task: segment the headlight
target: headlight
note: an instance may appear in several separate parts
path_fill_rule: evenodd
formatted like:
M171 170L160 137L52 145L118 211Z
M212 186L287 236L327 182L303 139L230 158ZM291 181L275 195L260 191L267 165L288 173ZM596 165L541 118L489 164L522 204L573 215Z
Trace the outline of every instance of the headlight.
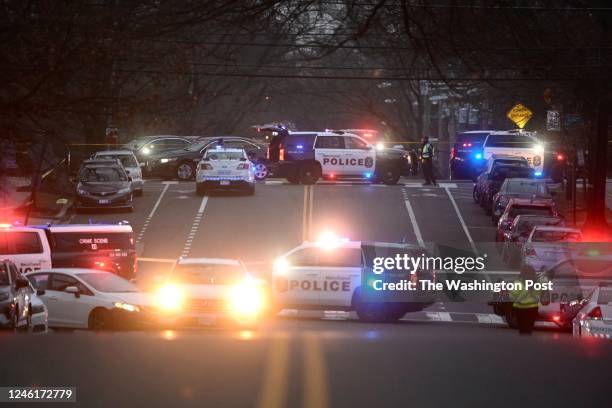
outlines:
M161 162L162 164L174 161L178 160L177 159L176 157L172 158L163 158L160 160L160 164Z
M173 284L167 284L158 289L156 295L156 299L155 299L157 307L163 311L168 312L176 312L182 309L184 301L184 293L180 288Z
M124 189L120 189L117 193L118 194L126 194L131 192L131 189L129 188L122 188Z
M146 155L150 154L151 150L148 148L146 147L142 149L142 153L145 155Z
M229 305L232 312L239 317L255 316L261 313L265 306L265 298L263 289L257 284L249 282L246 282L232 287L230 291Z
M114 305L116 308L130 312L139 312L140 310L140 308L138 306L132 305L128 303L119 302L115 302Z
M289 262L284 258L279 258L274 261L273 266L273 270L274 274L283 275L285 275L288 270L290 266Z

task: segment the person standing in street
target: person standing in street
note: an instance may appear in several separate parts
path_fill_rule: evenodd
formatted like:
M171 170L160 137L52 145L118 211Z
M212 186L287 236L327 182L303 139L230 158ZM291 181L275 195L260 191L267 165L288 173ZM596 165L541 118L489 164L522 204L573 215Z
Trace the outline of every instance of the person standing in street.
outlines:
M512 301L513 312L517 319L517 324L520 335L530 335L533 329L536 320L538 316L538 309L540 297L540 291L532 288L526 289L526 281L537 281L537 276L534 268L530 266L523 266L520 272L520 279L515 283L520 283L520 289L510 290L510 298Z
M423 174L425 181L422 185L437 185L434 175L433 162L434 150L433 146L429 141L428 137L422 137L422 150L421 155Z

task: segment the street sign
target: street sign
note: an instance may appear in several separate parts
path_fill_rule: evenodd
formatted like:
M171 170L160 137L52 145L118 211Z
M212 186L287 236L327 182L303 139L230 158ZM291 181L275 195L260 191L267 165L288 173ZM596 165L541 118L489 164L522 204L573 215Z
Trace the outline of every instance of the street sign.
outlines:
M561 125L560 114L558 111L554 110L550 110L548 111L547 112L547 118L546 127L547 131L560 131L561 129Z
M507 113L507 117L521 129L524 128L527 123L531 118L533 114L527 107L520 103L518 103Z

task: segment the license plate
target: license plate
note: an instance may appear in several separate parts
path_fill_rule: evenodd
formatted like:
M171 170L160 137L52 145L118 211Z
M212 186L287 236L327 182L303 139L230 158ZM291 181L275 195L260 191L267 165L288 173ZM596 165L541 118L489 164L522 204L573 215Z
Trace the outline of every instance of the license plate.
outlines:
M203 316L198 318L198 323L201 325L212 325L216 322L215 321L214 317L210 316Z
M219 175L227 175L231 174L231 170L220 170L216 173Z
M226 186L230 185L230 181L226 180L221 180L220 183L220 185Z
M99 204L106 204L110 203L110 200L106 199L101 199L100 201L99 199Z

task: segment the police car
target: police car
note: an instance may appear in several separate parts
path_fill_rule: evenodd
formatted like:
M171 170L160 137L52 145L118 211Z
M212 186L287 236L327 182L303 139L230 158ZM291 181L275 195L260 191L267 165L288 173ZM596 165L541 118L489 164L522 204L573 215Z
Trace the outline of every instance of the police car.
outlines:
M381 146L377 147L357 135L341 131L327 132L292 132L279 128L269 144L269 158L275 165L273 172L276 176L285 178L292 183L314 184L321 178L326 178L332 180L346 178L355 178L382 182L389 185L397 184L401 175L408 172L408 154L401 149L385 148Z
M382 304L377 304L365 301L361 293L362 273L364 273L364 261L361 242L339 239L332 237L315 242L305 242L289 251L275 260L273 268L272 287L272 297L273 307L278 311L285 309L304 309L350 311L355 310L360 319L366 321L390 322L398 320L409 312L420 311L432 302L423 302L421 297L416 302L394 302ZM420 255L426 250L415 245L400 244L376 243L377 245L388 246L411 250ZM428 271L419 271L414 277L420 279L432 279Z
M515 131L498 131L489 133L483 144L483 158L487 160L494 155L504 155L522 157L526 159L530 166L534 168L536 178L542 176L544 164L544 155L545 151L544 146L531 132Z
M244 190L250 195L255 194L255 179L253 162L251 163L244 149L228 148L219 145L214 149L208 149L198 164L196 176L196 193L203 196L207 191L215 189L239 189Z
M580 301L575 301L567 306L567 310L578 309L572 322L573 333L574 337L595 337L612 339L612 287L603 284L593 290L588 297Z

